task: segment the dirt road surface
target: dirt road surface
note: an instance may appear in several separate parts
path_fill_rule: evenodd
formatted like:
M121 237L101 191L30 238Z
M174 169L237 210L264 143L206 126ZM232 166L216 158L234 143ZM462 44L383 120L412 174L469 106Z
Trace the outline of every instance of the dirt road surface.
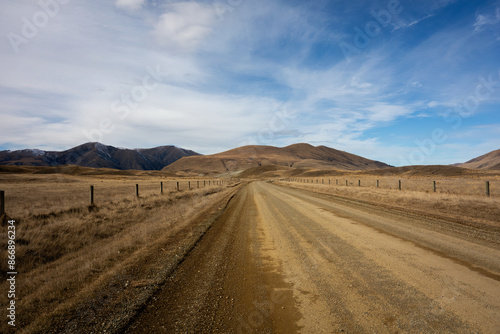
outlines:
M500 232L498 228L470 226L348 200L261 182L253 182L241 189L231 202L225 212L144 309L128 326L127 333L430 333L500 333Z

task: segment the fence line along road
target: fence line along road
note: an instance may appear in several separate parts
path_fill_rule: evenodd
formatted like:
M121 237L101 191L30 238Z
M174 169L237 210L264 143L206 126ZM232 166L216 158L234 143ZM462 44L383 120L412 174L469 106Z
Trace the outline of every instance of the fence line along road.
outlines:
M386 189L393 189L424 192L443 193L461 195L480 195L482 193L487 197L492 197L492 182L488 180L484 182L484 186L480 186L483 181L462 179L454 180L441 180L438 184L438 180L414 180L408 179L404 182L400 179L384 179L384 183L379 179L356 179L358 187ZM333 186L332 179L321 179L299 178L293 178L291 179L283 179L284 181L297 183ZM349 179L345 179L345 186L354 185L356 182ZM339 186L339 179L335 179L335 186ZM495 190L500 189L498 186Z

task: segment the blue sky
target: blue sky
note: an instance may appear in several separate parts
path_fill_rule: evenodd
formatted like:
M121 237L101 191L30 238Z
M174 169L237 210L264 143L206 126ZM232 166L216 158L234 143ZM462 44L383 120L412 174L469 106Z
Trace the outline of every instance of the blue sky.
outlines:
M170 144L210 154L249 144L284 146L301 142L332 147L395 165L420 164L448 164L465 161L500 147L500 1L416 0L350 1L241 0L185 1L115 0L111 1L34 0L5 0L0 3L0 149L32 148L62 150L90 141L131 148L151 147Z

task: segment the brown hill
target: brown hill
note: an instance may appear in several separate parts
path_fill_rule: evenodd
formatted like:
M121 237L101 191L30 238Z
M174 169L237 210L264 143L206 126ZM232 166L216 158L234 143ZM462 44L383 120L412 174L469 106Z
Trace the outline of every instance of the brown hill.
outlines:
M210 174L237 173L255 167L271 165L284 166L290 168L340 169L341 170L364 170L391 167L384 163L368 159L352 154L323 146L319 146L315 147L308 144L295 144L282 148L267 146L245 146L213 155L185 157L164 168L163 171L179 173L196 174Z
M375 177L380 176L386 177L415 178L433 178L438 177L455 178L466 178L470 179L486 177L496 178L500 176L500 171L473 169L444 165L416 166L394 167L390 167L378 169L362 170L341 170L335 169L321 170L306 168L290 168L282 166L272 165L253 167L241 172L237 177L256 179L290 178L347 177L362 177L371 176Z
M155 177L160 177L171 176L156 170L122 170L106 168L99 168L85 167L74 165L43 166L12 166L0 165L0 175L11 174L23 174L46 175L61 174L75 176L117 176L146 177L152 176Z
M459 164L460 167L480 169L496 170L500 170L500 149L488 153L479 157L473 159L465 163Z
M101 168L110 168L122 170L159 170L185 156L198 155L198 153L173 146L164 146L148 149L129 149L119 148L99 143L87 143L62 152L31 149L12 151L0 151L0 165L15 166L44 166L75 165L86 167Z

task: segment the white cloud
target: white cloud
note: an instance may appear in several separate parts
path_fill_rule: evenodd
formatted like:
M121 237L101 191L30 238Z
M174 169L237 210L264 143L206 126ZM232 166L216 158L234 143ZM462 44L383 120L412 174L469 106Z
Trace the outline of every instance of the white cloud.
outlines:
M363 89L372 87L374 85L371 83L365 82L361 82L354 76L351 80L351 86L355 87L356 88Z
M316 5L284 1L266 2L244 2L225 12L221 20L210 2L180 0L158 1L122 0L104 1L93 0L82 3L69 2L28 44L20 46L20 54L14 54L7 41L0 50L0 62L3 66L0 79L0 131L5 148L16 146L66 149L88 140L81 131L97 129L102 119L111 119L114 129L103 137L103 143L126 147L149 147L171 143L207 154L232 148L252 138L257 144L286 145L301 141L326 145L389 162L397 148L408 144L401 140L380 144L373 134L388 135L398 120L413 117L437 116L474 92L479 73L465 56L468 50L483 50L482 42L469 25L435 31L417 45L404 49L398 35L416 33L415 29L402 30L393 34L387 43L382 36L350 64L335 55L336 41L348 33L332 14L318 16ZM161 81L123 120L111 109L112 102L143 84L147 66L154 69L158 64L162 68ZM0 31L4 36L10 31L21 33L22 17L30 18L39 11L38 0L0 1ZM433 7L428 3L411 3L421 9L404 11L400 18L412 25L433 15L450 1L446 0ZM289 105L295 117L270 136L266 129L283 124L273 120L277 114L276 105ZM495 20L492 12L478 18L478 27L484 28ZM332 46L323 57L316 58L324 43ZM352 32L352 16L342 15L348 18L347 29Z
M392 25L394 26L393 31L395 31L401 29L405 29L413 26L425 20L433 17L434 15L435 17L435 13L431 13L431 14L425 16L421 18L412 20L410 22L406 22L402 20L397 21Z
M411 83L412 86L416 88L424 87L423 86L423 84L419 81L415 81Z
M482 31L485 26L495 25L499 23L500 23L500 8L497 8L496 11L495 15L483 15L479 14L476 16L476 20L474 24L473 23L474 31L477 32Z
M213 7L205 4L193 2L180 2L169 5L169 10L162 15L156 25L153 33L161 45L166 47L172 51L183 52L193 51L212 33L213 27L217 19L216 13Z
M132 10L136 10L141 8L145 1L146 0L116 0L115 3L116 6L123 9Z
M413 111L409 107L397 105L385 104L377 104L370 107L364 108L369 112L367 116L368 119L373 122L389 122L401 117L405 116L409 116Z

